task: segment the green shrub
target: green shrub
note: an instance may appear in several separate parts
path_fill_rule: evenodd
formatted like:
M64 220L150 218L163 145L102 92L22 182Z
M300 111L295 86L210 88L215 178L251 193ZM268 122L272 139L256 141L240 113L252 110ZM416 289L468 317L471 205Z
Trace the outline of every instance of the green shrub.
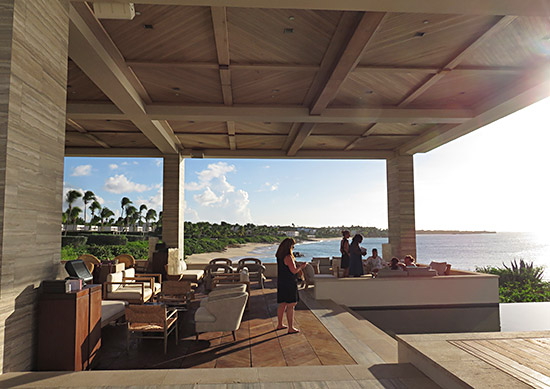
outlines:
M128 241L127 237L123 235L99 234L95 235L88 235L88 245L125 245L129 242Z
M539 302L550 301L550 282L543 281L543 276L544 268L535 266L531 263L527 263L520 259L519 266L515 259L509 267L504 264L502 268L498 267L476 267L477 272L499 275L499 295L501 303L526 302Z
M82 246L86 244L88 238L85 236L62 236L62 242L61 246L64 247L69 245L75 247L77 247Z

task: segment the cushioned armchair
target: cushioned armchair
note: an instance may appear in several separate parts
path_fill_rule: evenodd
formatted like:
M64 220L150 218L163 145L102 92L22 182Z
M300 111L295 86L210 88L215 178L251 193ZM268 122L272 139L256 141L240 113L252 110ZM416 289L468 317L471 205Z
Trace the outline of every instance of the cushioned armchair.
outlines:
M248 297L247 292L238 292L234 294L232 293L224 296L220 296L209 298L203 305L199 307L195 313L196 339L199 340L199 334L205 332L226 332L231 331L233 335L233 339L236 340L235 331L239 329L242 318Z
M238 267L237 272L241 272L244 267L248 268L250 280L255 280L259 282L262 288L264 287L264 281L265 277L264 275L266 268L259 259L255 258L244 258L238 261Z

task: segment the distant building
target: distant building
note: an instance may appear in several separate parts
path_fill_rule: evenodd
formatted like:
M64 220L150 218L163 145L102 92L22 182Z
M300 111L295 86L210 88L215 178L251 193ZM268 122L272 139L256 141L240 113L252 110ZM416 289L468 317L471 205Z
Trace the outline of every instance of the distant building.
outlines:
M295 237L299 236L299 232L297 231L284 231L284 234L289 237Z

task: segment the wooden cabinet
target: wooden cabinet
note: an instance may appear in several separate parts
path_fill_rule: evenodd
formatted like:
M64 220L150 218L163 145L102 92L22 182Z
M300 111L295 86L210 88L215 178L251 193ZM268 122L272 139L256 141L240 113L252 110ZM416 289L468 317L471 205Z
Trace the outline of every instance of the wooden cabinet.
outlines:
M38 370L56 371L54 370L79 371L87 369L98 354L101 343L101 285L88 285L80 291L67 293L42 293L39 298L38 315L38 345L37 366Z

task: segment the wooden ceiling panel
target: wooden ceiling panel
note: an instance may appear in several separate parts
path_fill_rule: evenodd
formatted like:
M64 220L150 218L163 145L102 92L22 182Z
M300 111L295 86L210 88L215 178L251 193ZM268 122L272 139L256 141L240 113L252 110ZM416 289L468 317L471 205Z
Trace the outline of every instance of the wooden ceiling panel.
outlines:
M450 72L409 105L408 108L473 108L482 101L483 101L496 92L505 88L516 80L518 76L512 76L504 74L500 74L456 73Z
M200 149L212 148L213 149L229 149L228 135L219 134L205 135L177 134L178 138L185 148Z
M217 59L210 11L209 7L172 6L148 5L136 5L136 9L140 14L130 21L126 20L110 20L102 19L101 22L123 55L127 60L158 61L182 61L213 62ZM146 24L153 28L145 28Z
M232 62L241 63L279 63L302 64L319 64L326 50L340 18L341 12L327 11L269 9L228 8L227 13L230 47L230 57ZM285 33L285 29L293 29L293 33Z
M367 130L369 125L358 124L352 123L317 123L313 129L311 135L332 135L336 134L356 136L360 136Z
M99 131L102 132L139 132L139 130L131 121L119 120L78 120L77 123L89 132Z
M512 23L499 33L494 35L478 48L460 64L464 66L513 66L522 67L532 65L535 63L546 62L550 54L550 24L548 18L526 17L520 17L515 19Z
M240 135L236 135L236 149L251 149L280 150L283 146L286 139L286 135L242 135L238 134Z
M301 105L305 96L313 80L315 73L314 71L295 72L287 71L257 70L243 70L242 69L232 71L233 100L235 104Z
M418 135L428 130L435 125L431 124L400 123L377 123L372 129L370 134L375 135Z
M202 133L223 134L227 134L227 128L225 122L207 122L173 121L168 121L175 133Z
M67 130L65 136L65 147L98 147L98 144L84 134L79 132Z
M290 132L291 123L262 122L236 122L235 127L236 133L245 135L248 134L263 134L282 135L286 135Z
M155 102L184 103L213 103L211 104L223 103L219 73L217 70L207 69L167 69L145 68L136 68L135 71L154 103Z
M367 137L359 139L354 146L353 150L371 150L375 149L382 150L392 150L410 141L416 137L412 136L367 136Z
M480 32L485 30L498 21L499 17L493 16L451 15L417 14L408 14L396 13L389 16L375 36L360 61L361 65L426 66L442 66L471 42Z
M350 106L365 106L372 107L390 105L397 105L404 97L412 89L425 79L426 75L420 73L410 72L403 72L385 73L375 72L371 73L362 71L360 72L353 72L346 80L341 87L336 97L330 105L330 107Z
M77 101L81 100L86 101L110 101L108 97L99 89L73 61L69 60L68 63L67 96L68 101Z
M111 147L118 148L155 148L154 144L141 132L127 133L116 133L94 132L93 134L100 140L106 143ZM93 146L97 147L97 143Z
M305 141L301 149L318 150L342 150L349 144L355 140L356 136L329 136L318 135L314 136L309 136Z

